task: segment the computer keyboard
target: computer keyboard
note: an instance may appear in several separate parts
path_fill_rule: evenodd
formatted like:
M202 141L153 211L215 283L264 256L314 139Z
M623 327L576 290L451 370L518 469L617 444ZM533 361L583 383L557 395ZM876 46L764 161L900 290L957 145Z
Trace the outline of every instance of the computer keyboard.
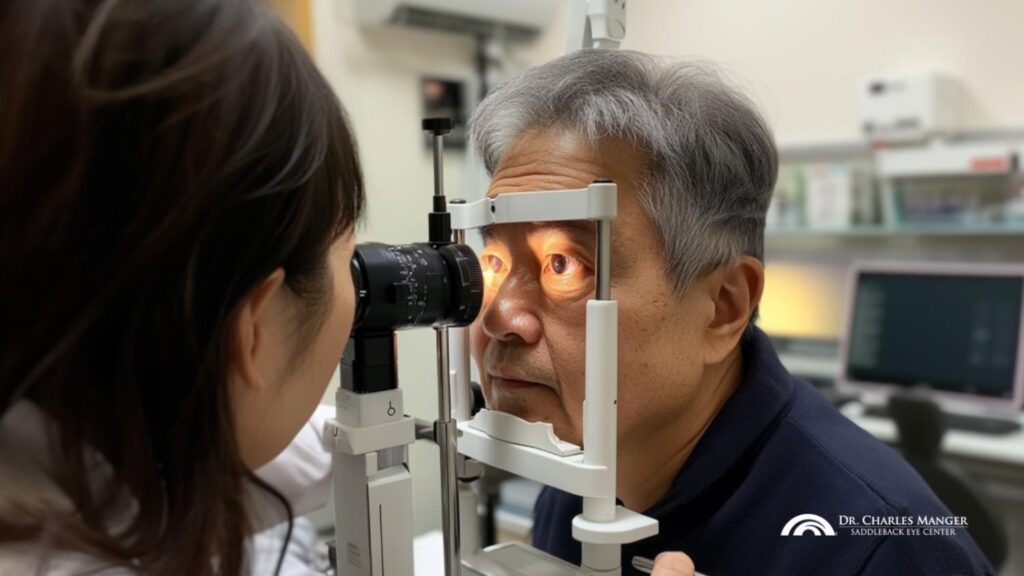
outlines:
M1021 429L1021 425L1018 421L997 418L948 413L943 412L947 429L995 435L1006 435ZM872 405L865 407L863 415L872 417L891 418L887 406Z

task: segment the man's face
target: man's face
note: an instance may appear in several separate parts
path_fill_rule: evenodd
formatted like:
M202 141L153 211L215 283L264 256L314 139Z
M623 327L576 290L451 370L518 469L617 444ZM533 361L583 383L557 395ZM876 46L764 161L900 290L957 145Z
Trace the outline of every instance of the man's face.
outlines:
M623 451L639 445L651 432L678 420L693 397L704 367L703 329L716 313L709 298L702 297L700 281L683 296L675 295L664 267L661 242L636 196L646 168L642 153L619 141L603 141L596 149L584 138L553 130L527 132L510 147L494 175L488 196L530 191L583 188L598 178L611 178L618 186L618 216L613 225L612 264L612 297L619 302L619 438ZM487 284L483 311L472 327L472 344L488 407L530 420L553 422L558 437L578 444L582 442L582 404L584 397L585 335L586 302L595 296L595 231L593 222L501 224L485 229L481 258Z

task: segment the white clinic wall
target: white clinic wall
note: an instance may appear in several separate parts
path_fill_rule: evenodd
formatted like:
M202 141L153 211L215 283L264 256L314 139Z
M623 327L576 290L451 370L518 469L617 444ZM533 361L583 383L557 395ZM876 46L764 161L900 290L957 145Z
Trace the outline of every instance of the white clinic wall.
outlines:
M655 53L703 58L719 63L751 91L782 143L857 138L858 90L864 80L875 75L938 71L960 80L966 98L961 111L965 126L975 128L1024 127L1024 41L1020 32L1024 17L1024 3L1020 0L636 0L628 5L628 30L624 47Z
M357 234L360 242L406 243L427 240L427 219L433 187L431 154L424 146L421 125L420 79L427 75L467 81L467 89L475 90L474 43L470 38L406 29L365 29L356 24L351 0L313 0L312 12L314 54L318 65L341 99L357 138L367 188L368 208L364 225ZM432 422L437 416L435 337L430 329L399 333L400 380L407 413ZM438 448L421 442L411 449L410 465L414 474L414 520L416 534L440 527L440 497ZM551 29L560 32L545 34L530 46L513 50L511 55L519 67L543 62L563 50L559 9ZM473 198L483 194L479 186L463 186L467 179L462 152L448 152L445 161L445 180L447 196ZM325 397L331 404L337 377Z

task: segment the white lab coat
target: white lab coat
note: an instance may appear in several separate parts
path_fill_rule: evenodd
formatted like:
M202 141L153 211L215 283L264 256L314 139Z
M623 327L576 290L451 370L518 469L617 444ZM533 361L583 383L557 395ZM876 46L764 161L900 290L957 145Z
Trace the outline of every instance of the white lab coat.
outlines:
M0 419L0 515L10 514L12 510L71 510L71 504L50 478L45 423L47 416L31 403L22 400L13 406ZM334 407L321 406L288 447L272 461L257 471L258 476L279 490L289 501L296 516L306 514L324 506L330 490L331 455L322 449L321 436L325 419L333 415ZM8 544L0 544L0 575L7 576L35 575L60 576L85 573L91 570L102 576L126 576L135 572L122 569L113 569L94 558L80 553L44 548L38 541ZM254 488L251 494L253 521L257 527L268 528L286 519L285 514L278 502L261 491ZM276 550L262 550L257 544L253 557L254 574L263 574L272 569L277 559ZM109 473L109 466L97 456L93 459L90 475L97 482L102 482ZM121 515L127 517L132 513L133 503L126 498Z

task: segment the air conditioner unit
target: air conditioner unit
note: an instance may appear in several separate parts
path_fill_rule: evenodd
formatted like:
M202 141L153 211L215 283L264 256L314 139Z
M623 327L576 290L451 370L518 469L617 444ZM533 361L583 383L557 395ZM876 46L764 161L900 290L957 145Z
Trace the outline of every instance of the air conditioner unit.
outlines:
M916 76L875 78L865 83L862 91L861 121L863 133L872 141L893 143L921 141L934 136L954 133L957 129L958 85L952 78L938 74L926 74Z
M402 26L478 36L500 35L509 40L528 40L538 35L542 29L554 19L557 2L548 0L355 0L355 13L358 23L367 26Z

